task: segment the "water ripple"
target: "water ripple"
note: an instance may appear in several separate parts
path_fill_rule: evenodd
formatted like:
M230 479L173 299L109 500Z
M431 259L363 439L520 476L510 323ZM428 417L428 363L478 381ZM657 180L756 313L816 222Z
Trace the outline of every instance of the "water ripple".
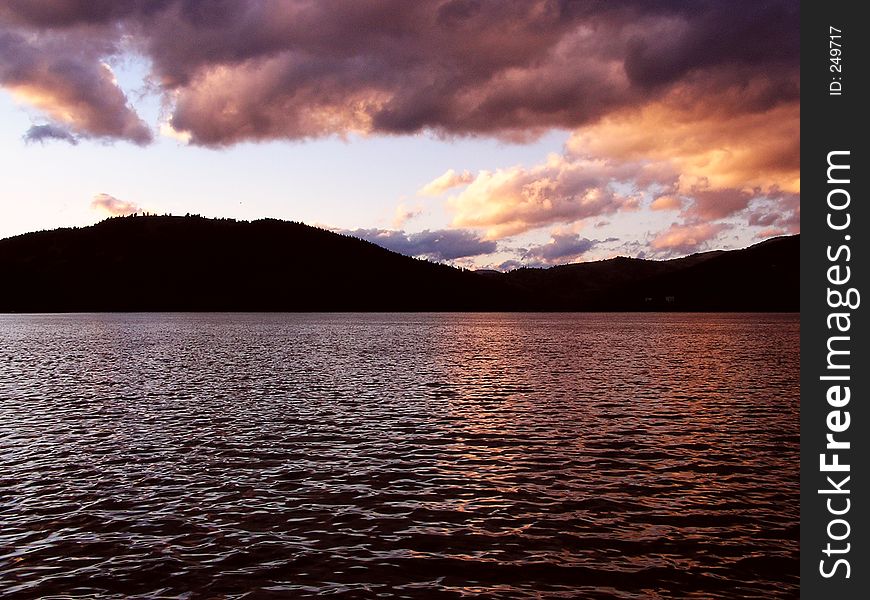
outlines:
M798 586L798 480L799 324L797 315L365 315L0 315L0 596L6 597L279 598L323 595L345 598L796 598Z

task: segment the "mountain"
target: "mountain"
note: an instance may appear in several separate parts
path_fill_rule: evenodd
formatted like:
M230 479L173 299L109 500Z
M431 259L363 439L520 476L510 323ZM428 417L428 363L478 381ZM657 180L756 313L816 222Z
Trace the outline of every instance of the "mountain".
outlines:
M364 311L509 309L524 306L504 282L485 280L474 273L393 253L368 242L302 224L268 219L251 222L195 217L137 216L109 219L91 227L31 233L0 241L0 280L4 281L0 311L210 311L355 310Z
M617 311L634 310L735 311L799 311L800 249L799 235L769 239L745 249L707 252L673 260L655 261L621 257L600 261L559 266L546 269L523 268L495 276L488 272L488 276L502 280L524 289L547 290L549 308L556 310L588 310Z
M507 273L473 272L399 255L368 242L298 223L267 219L249 222L188 216L135 216L109 219L94 226L32 233L0 240L0 312L147 311L274 311L609 310L766 310L799 311L799 236L773 239L743 250L711 252L665 262L623 258L542 269L523 268Z

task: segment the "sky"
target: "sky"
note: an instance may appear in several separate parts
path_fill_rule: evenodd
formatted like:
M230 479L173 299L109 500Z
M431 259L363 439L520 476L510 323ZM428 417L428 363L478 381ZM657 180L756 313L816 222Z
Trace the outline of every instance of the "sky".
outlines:
M550 0L8 0L0 8L0 238L38 230L92 224L108 216L143 211L246 219L269 217L300 221L364 238L396 251L471 268L544 266L621 256L666 259L706 250L744 247L766 238L799 232L800 151L799 5L798 1Z

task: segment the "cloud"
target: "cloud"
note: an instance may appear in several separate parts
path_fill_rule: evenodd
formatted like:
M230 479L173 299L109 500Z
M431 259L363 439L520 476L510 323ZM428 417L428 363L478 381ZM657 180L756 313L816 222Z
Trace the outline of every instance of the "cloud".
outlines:
M41 143L52 140L63 141L73 145L78 145L78 139L71 133L62 127L52 124L45 124L41 125L32 125L22 138L28 143L33 143L37 142Z
M780 228L772 227L761 230L755 234L755 238L760 239L766 239L774 237L777 237L789 234L789 231Z
M541 262L549 264L572 262L595 247L601 241L582 238L579 234L567 233L553 233L549 242L545 244L529 248L522 255L523 261L536 262Z
M800 232L800 196L795 194L785 194L771 198L765 198L753 203L747 211L747 220L749 226L771 227L783 232L792 234Z
M699 251L711 240L723 231L729 228L728 224L718 223L678 224L674 223L666 230L659 233L650 243L651 249L668 254L687 254Z
M155 130L193 145L220 148L244 142L380 135L427 135L448 139L483 136L525 143L554 128L572 132L562 152L535 165L509 166L472 173L459 164L419 189L418 194L440 196L452 190L447 206L459 238L444 238L445 232L376 234L411 253L427 247L437 256L455 255L463 242L474 252L498 239L554 225L623 219L617 213L636 210L673 211L676 224L653 239L650 251L675 253L703 246L728 225L799 231L800 153L799 1L795 0L686 2L535 0L361 0L357 1L161 0L9 0L0 6L0 86L77 138L119 139L147 145L154 135L127 100L109 65L134 54L149 66L148 81L165 109ZM419 213L414 207L399 207L395 223L398 229Z
M15 56L14 77L7 71L0 78L4 88L27 87L21 98L83 134L146 143L151 137L100 64L126 47L140 54L151 64L151 78L171 111L170 126L179 133L188 133L192 144L220 147L246 141L374 134L430 133L441 136L484 135L526 141L552 128L573 129L591 125L613 113L658 101L704 73L715 73L719 81L758 81L757 102L773 105L795 94L799 52L799 2L792 0L724 2L649 2L645 0L620 0L605 3L540 0L360 0L349 5L338 0L265 2L256 1L148 0L113 2L106 0L10 0L0 5L0 28L17 42L0 42L4 57ZM698 88L707 98L718 90ZM47 68L65 62L73 69Z
M578 227L576 225L572 228L558 228L550 233L550 240L546 243L517 248L502 247L501 250L511 250L516 257L500 263L497 268L503 271L523 267L542 268L562 264L581 262L585 255L602 244L621 241L617 238L612 237L602 240L585 238L575 231Z
M402 202L397 205L394 215L394 218L392 224L394 228L399 229L403 227L406 223L422 214L423 210L423 204L417 204L413 206L409 206Z
M663 195L655 198L650 204L650 209L655 211L670 210L678 210L683 207L680 199L673 195Z
M770 226L779 220L780 215L772 212L756 211L751 213L750 214L748 220L749 225L754 226Z
M445 230L426 230L416 233L408 233L398 230L370 229L358 229L356 230L342 230L341 233L366 240L393 251L409 256L425 257L435 260L452 260L494 253L497 249L497 242L484 240L472 231L451 229Z
M521 268L528 266L521 261L516 259L510 259L499 264L496 268L497 270L505 272Z
M189 144L191 136L188 132L180 132L175 130L169 122L161 122L159 128L160 135L167 138L173 139L183 144Z
M45 27L69 27L85 24L102 24L135 12L148 2L145 0L129 0L125 2L117 2L117 0L6 0L0 8L0 19L14 23Z
M620 193L613 185L632 175L635 165L621 165L594 159L569 160L553 154L546 163L532 168L516 167L491 171L481 171L461 193L448 199L448 206L454 215L452 225L456 227L486 228L486 238L498 239L558 223L571 223L578 220L610 214L620 210L637 208L637 198Z
M467 170L460 173L450 169L442 175L428 183L419 189L417 195L437 197L441 195L446 191L453 188L463 186L474 181L474 176Z
M134 214L143 211L141 207L134 203L122 200L108 194L101 193L94 196L93 200L91 201L90 208L114 216Z
M660 170L670 169L675 175L674 191L686 194L699 189L769 190L774 188L795 194L800 190L800 108L796 81L787 82L795 91L794 95L784 94L779 102L758 97L770 93L764 80L720 80L712 76L697 77L695 82L680 84L661 100L637 109L615 112L596 124L575 131L567 145L569 155L580 156L592 155L627 161L643 160L658 163Z
M751 203L765 199L768 209L798 225L796 202L800 187L800 100L790 92L797 89L797 81L783 80L784 92L773 96L762 79L745 80L707 72L675 85L655 101L641 106L616 110L595 123L574 130L561 155L553 155L539 165L481 172L463 191L449 201L455 226L487 228L487 237L494 239L547 225L607 215L639 206L639 197L651 197L650 210L674 210L688 224L743 217Z
M692 220L714 220L723 219L746 209L754 197L760 195L760 191L752 191L730 188L724 189L694 189L689 191L689 196L693 202L683 213Z
M51 120L54 127L86 137L109 139L121 139L144 145L153 139L148 127L128 104L126 96L118 86L110 67L102 59L119 51L117 46L98 38L90 39L85 33L71 32L55 35L27 35L4 29L0 22L0 53L4 58L0 63L0 85L5 88L19 101L37 108Z

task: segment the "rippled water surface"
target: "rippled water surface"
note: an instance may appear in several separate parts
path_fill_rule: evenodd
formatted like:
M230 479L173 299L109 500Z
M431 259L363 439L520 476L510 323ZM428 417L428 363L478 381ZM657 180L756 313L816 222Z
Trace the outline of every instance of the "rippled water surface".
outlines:
M471 315L115 314L111 315L0 315L0 596L203 597L292 598L322 595L352 598L775 598L798 597L798 476L799 324L797 315L560 314L556 315L488 314Z

